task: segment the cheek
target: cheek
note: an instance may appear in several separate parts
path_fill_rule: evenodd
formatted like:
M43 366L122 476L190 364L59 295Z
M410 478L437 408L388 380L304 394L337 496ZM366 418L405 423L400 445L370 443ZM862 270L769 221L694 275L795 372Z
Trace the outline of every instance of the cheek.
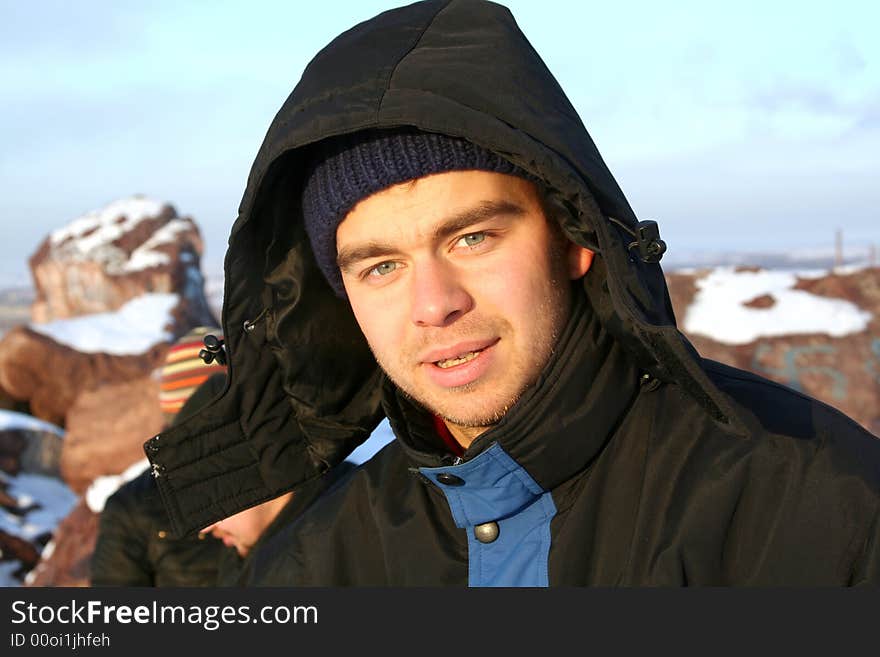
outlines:
M512 251L512 256L475 275L473 289L478 291L482 304L478 303L477 307L491 305L501 314L507 317L512 323L529 325L533 324L537 313L550 302L557 300L557 290L560 281L564 281L566 264L563 255L558 262L552 257L549 244L538 242Z
M242 541L247 542L252 540L254 530L250 523L245 519L239 519L233 518L223 529L238 541Z
M402 344L402 323L400 318L404 313L400 295L395 296L390 295L386 298L373 298L369 299L349 297L354 316L371 349L379 356L384 356L393 346Z
M486 290L484 301L490 301L494 310L493 314L500 315L514 330L514 336L519 341L527 343L533 340L533 333L542 318L546 313L547 304L551 297L549 287L545 281L540 281L530 277L511 273ZM486 302L482 305L486 309Z

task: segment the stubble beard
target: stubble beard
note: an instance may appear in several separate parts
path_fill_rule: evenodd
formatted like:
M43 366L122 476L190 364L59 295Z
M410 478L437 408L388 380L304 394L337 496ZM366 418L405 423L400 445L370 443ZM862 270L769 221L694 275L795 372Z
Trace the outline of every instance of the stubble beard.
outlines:
M570 313L569 283L562 277L553 276L550 287L551 295L544 298L536 310L536 315L544 325L538 332L534 342L513 355L513 361L507 368L506 379L513 378L518 383L511 389L502 389L496 397L487 391L488 397L482 405L465 414L456 411L454 406L466 404L469 396L482 394L482 388L489 388L499 382L478 380L464 385L446 389L443 393L433 394L417 389L414 381L405 381L391 371L399 368L390 368L376 353L377 362L396 386L408 397L445 422L460 428L469 434L476 435L498 423L536 382L552 357L562 329ZM459 328L457 337L444 336L446 343L469 339L476 335L497 335L504 339L512 334L512 328L505 319L470 321ZM432 338L413 348L407 348L404 357L397 358L401 373L416 360L415 355L423 348L438 341Z
M520 395L520 390L509 401L487 399L483 409L476 409L465 415L458 415L454 410L455 406L465 403L475 395L480 395L483 389L489 386L489 382L478 380L464 385L447 388L436 393L428 391L425 386L419 386L414 377L408 379L402 376L397 376L396 372L406 373L417 360L416 354L421 353L426 348L441 341L432 338L420 341L418 346L409 348L398 353L395 366L390 366L376 355L378 364L401 392L427 410L447 422L458 426L472 428L488 426L498 422ZM501 336L499 343L505 341L511 332L509 323L503 320L487 321L481 320L477 321L469 320L458 327L455 334L444 334L443 341L449 343L461 342L479 336ZM428 365L417 365L416 367L431 367Z

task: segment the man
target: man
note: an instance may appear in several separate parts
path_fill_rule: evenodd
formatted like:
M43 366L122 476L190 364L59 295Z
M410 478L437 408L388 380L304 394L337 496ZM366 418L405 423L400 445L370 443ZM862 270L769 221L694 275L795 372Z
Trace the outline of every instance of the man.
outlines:
M289 492L256 506L244 510L230 517L219 520L203 530L199 534L210 534L222 542L228 547L233 548L240 558L245 559L259 541L265 529L269 527L279 514L293 498L293 493Z
M344 33L316 56L274 121L254 164L227 255L225 310L232 370L230 389L201 415L145 444L170 514L178 531L189 531L316 477L341 460L387 415L397 438L255 554L251 583L295 585L848 585L880 582L880 443L844 416L823 404L754 375L702 359L677 330L659 261L665 248L652 222L639 223L564 94L505 9L490 2L423 2L387 12ZM199 436L208 432L224 445L222 453L209 453Z
M354 469L355 463L345 461L322 478L300 488L295 492L289 492L218 521L199 532L199 536L203 538L209 534L230 548L220 559L215 584L219 586L236 586L246 583L253 567L253 554L302 514L316 498L330 486Z
M217 581L219 565L226 551L222 542L205 535L174 538L153 477L148 469L122 486L108 498L101 513L95 549L91 561L91 582L93 586L127 586L177 587L213 586ZM226 367L218 362L205 363L198 353L204 348L203 339L207 334L223 335L218 328L196 327L175 342L166 355L164 364L158 372L160 387L158 401L166 424L170 426L197 412L199 408L221 392L226 382Z

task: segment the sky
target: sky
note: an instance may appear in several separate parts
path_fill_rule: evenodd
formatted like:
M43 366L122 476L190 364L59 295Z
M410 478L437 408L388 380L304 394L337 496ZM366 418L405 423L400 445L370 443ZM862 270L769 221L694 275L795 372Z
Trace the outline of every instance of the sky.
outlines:
M756 250L784 252L794 248L831 248L837 228L843 230L845 246L880 244L880 133L880 3L867 0L751 2L609 2L511 0L505 3L568 95L639 217L658 221L670 255L707 250ZM313 55L342 31L396 4L369 0L316 2L173 2L0 0L0 284L29 283L27 260L48 233L116 199L139 193L171 204L198 223L206 240L205 270L218 272L251 164L269 124Z

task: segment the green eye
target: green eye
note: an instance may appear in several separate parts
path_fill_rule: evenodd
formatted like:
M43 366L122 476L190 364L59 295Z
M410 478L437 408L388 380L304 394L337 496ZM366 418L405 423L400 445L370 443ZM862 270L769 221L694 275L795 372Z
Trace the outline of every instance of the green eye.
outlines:
M387 261L381 263L374 267L369 271L369 275L385 276L395 271L397 267L397 263L391 261Z
M477 233L469 234L461 238L466 246L474 246L480 243L485 239L486 235L482 231Z

